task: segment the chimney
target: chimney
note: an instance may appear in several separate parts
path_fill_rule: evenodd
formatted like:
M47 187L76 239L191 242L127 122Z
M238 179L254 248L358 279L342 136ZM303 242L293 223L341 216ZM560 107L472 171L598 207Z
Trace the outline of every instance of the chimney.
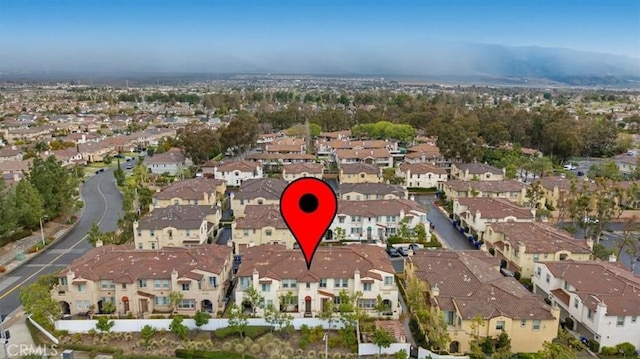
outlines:
M357 268L354 272L354 285L356 285L360 283L360 272Z
M258 285L259 275L259 271L258 273L257 269L254 269L252 275L252 284L254 288Z
M102 239L101 241L100 239L96 241L95 245L96 249L98 247L102 247L103 245Z
M434 298L438 296L439 296L439 289L436 283L431 289L431 297Z
M593 249L594 242L593 239L589 238L586 241L586 243L590 249L590 250L594 250Z
M617 259L616 255L612 254L611 254L608 259L609 262L616 262L617 260Z

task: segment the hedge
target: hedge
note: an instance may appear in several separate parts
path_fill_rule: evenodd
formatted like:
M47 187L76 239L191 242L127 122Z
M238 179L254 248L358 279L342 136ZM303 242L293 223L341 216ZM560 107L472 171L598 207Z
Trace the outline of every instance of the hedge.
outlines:
M89 352L94 352L108 354L113 354L116 356L123 354L123 349L119 347L103 347L91 345L83 344L65 344L61 346L64 349L75 350Z
M192 350L181 349L176 349L175 354L176 358L193 359L257 359L249 355L236 353L235 352L219 351Z
M272 330L271 326L247 326L244 331L244 335L249 338L254 339ZM216 338L222 339L226 338L230 336L238 335L237 329L232 327L226 327L215 330L214 334Z

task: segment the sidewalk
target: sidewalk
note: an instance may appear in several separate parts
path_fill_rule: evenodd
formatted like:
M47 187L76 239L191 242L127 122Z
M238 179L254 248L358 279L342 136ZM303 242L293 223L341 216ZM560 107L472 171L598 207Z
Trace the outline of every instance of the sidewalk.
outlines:
M35 347L35 344L32 338L28 328L24 321L28 318L20 306L17 310L8 315L3 325L5 330L9 330L10 334L9 345L14 346L22 346Z

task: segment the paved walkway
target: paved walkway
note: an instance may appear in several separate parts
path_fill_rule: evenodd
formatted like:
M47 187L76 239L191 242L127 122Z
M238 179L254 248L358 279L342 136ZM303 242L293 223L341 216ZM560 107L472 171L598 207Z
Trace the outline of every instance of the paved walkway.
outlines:
M409 327L410 318L410 314L407 306L402 295L400 293L399 295L399 302L405 315L405 317L402 324L406 335L406 339L408 343L415 347L417 346Z
M10 331L10 336L9 343L10 347L17 347L22 346L35 347L35 344L32 338L28 328L25 322L27 318L21 307L15 311L7 316L7 317L3 323L4 329Z

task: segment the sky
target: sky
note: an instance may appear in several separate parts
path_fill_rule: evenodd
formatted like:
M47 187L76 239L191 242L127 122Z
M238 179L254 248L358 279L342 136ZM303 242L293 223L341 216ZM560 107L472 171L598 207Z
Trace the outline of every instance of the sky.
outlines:
M515 46L534 46L571 49L628 56L640 60L640 0L511 0L507 1L435 0L199 0L0 0L0 71L102 71L117 70L241 72L245 70L265 71L287 68L294 70L314 69L319 72L340 69L356 72L358 66L373 68L382 63L409 68L416 65L415 58L435 52L450 44L466 42Z

